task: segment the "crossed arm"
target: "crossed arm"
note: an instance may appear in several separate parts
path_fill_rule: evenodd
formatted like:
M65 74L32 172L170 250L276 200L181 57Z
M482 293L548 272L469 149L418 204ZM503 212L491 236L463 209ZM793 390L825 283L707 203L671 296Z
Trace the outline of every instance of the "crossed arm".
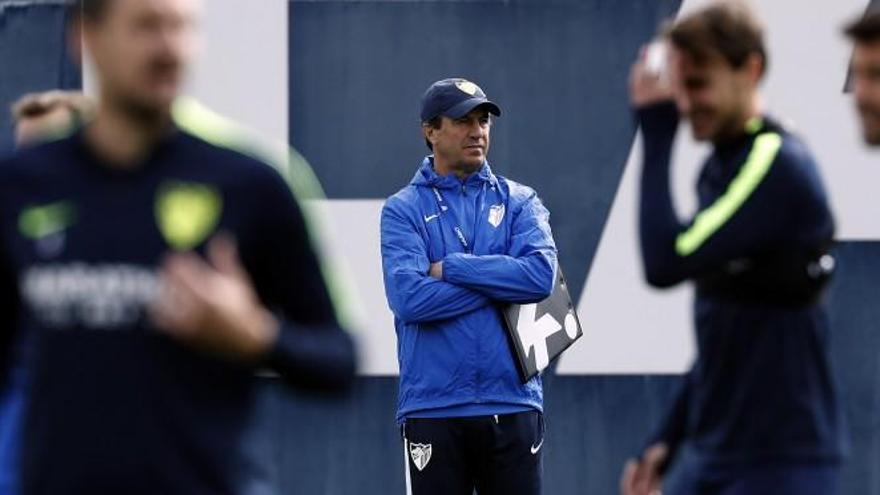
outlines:
M442 320L465 314L496 302L513 303L525 303L539 301L549 296L553 286L557 263L556 251L549 225L549 214L536 195L532 194L517 213L512 223L510 247L507 254L479 255L452 253L433 263L428 257L428 249L416 226L401 213L395 201L390 201L382 211L382 251L386 290L391 308L397 317L408 322L421 322Z

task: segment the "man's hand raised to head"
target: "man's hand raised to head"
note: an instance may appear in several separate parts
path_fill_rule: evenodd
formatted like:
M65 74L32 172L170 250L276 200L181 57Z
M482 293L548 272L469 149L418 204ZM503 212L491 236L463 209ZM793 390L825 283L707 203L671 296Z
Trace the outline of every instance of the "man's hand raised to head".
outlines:
M158 329L173 338L196 349L221 356L234 361L255 363L265 355L276 340L279 329L277 320L260 302L250 279L239 259L236 243L230 236L220 234L209 242L207 251L208 263L193 252L171 254L164 262L160 271L160 294L149 312Z
M634 107L639 108L658 103L674 100L672 73L673 64L671 59L673 55L663 42L655 42L641 48L638 59L632 66L629 77L630 97L631 103Z

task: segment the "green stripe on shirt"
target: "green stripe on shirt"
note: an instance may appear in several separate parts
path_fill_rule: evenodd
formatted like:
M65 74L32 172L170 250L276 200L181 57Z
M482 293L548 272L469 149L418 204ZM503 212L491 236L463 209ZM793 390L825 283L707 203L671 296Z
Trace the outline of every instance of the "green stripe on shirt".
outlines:
M690 228L678 236L676 240L676 253L684 258L694 253L734 215L751 195L765 177L776 157L782 144L782 137L776 133L764 133L755 138L753 146L745 163L724 194L720 197L709 207L699 212Z

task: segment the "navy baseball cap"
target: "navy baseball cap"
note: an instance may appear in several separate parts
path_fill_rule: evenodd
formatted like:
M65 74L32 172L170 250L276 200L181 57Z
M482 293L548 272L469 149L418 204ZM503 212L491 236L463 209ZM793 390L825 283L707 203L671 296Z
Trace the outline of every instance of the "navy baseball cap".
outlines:
M442 115L454 119L458 119L465 116L478 106L486 105L490 113L496 116L501 116L500 106L487 99L486 95L481 88L472 82L461 78L451 78L435 82L429 87L422 98L421 113L421 122L427 122L436 117Z

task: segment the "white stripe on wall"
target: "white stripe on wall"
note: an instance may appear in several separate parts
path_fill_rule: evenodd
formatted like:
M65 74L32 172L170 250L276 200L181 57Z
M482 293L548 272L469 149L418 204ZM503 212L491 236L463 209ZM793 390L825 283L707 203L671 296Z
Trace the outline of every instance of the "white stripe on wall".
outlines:
M245 125L278 142L288 143L288 109L289 97L288 74L288 0L262 0L258 2L243 2L239 0L203 0L203 17L200 25L204 41L202 51L192 73L189 92L212 109Z
M840 33L841 25L864 12L868 0L844 0L837 2L805 2L797 0L780 0L772 2L752 2L767 28L767 39L770 63L768 76L763 86L769 113L791 121L796 131L804 136L819 163L839 225L838 236L841 240L880 239L880 226L874 214L880 205L874 190L880 178L877 154L869 152L862 144L851 98L842 92L852 47ZM637 142L629 160L578 308L586 335L562 359L558 371L563 374L619 373L678 373L688 369L694 351L689 289L678 289L661 293L648 289L642 281L636 224L640 146ZM686 200L679 212L683 219L693 211L696 170L706 152L689 139L689 129L682 128L674 160L673 183L676 199ZM706 4L709 0L684 0L681 11L686 14Z

